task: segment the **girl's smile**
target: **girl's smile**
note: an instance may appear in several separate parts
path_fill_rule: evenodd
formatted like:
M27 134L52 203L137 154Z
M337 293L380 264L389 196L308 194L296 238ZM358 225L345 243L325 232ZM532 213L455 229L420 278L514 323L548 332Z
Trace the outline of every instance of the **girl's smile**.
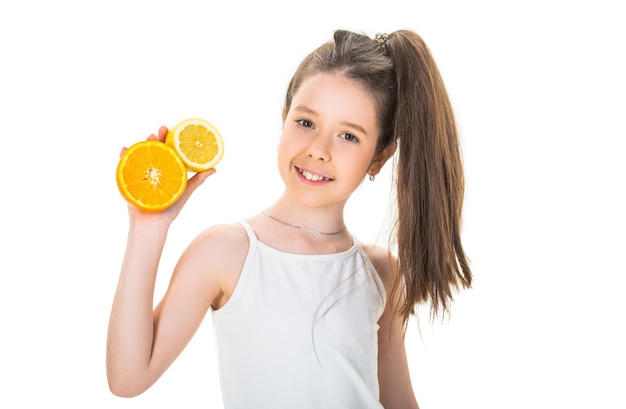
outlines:
M326 183L333 181L333 179L329 177L324 176L315 172L294 166L296 170L301 176L302 182L313 185L318 185Z

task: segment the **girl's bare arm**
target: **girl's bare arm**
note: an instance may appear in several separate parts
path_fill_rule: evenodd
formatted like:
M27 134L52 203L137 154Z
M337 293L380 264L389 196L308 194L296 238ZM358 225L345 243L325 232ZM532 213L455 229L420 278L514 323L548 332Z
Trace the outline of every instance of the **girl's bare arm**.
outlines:
M379 247L367 246L365 249L383 281L387 295L386 306L382 316L379 320L378 363L378 373L380 392L380 400L385 409L419 409L412 386L404 342L404 329L402 315L396 312L397 297L401 295L401 291L393 292L393 272L392 263L396 261L387 251Z
M123 396L133 396L142 392L155 382L181 351L198 327L212 299L217 297L220 290L216 280L211 280L211 275L196 262L199 256L192 245L181 259L173 274L171 284L161 304L154 310L154 293L157 271L169 227L193 192L214 170L196 174L189 180L185 192L174 205L162 212L154 214L144 213L129 205L129 216L130 222L126 249L110 317L107 345L107 374L110 387L114 393ZM157 135L151 135L148 139L164 141L167 131L167 127L161 127ZM197 290L204 284L203 291Z
M404 340L404 328L402 322L402 316L398 314L393 314L391 310L387 309L380 322L379 339L379 359L378 357L379 371L380 400L385 409L419 409L412 386L407 359Z

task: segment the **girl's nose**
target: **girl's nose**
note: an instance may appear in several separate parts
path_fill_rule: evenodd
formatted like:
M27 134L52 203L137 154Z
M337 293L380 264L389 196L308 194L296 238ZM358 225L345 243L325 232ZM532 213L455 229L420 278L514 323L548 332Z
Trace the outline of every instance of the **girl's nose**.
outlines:
M318 135L312 139L307 149L307 156L312 159L321 161L325 162L329 161L331 157L330 152L328 145L328 139L320 135Z

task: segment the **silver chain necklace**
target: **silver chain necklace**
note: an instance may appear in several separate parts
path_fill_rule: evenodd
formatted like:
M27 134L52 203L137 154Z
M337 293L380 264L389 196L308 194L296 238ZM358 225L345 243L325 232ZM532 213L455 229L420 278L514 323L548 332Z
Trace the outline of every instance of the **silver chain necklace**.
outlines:
M341 230L334 232L323 232L314 230L299 226L290 224L272 216L265 211L262 211L262 214L275 221L287 226L298 229L303 231L320 235L336 235L342 233L347 230L347 226L344 226Z

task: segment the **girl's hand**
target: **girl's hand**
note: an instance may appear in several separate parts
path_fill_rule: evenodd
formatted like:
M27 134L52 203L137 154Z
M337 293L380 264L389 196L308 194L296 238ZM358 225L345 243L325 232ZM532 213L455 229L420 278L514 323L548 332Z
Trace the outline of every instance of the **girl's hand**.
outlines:
M128 209L131 222L137 222L150 220L163 222L168 225L176 218L191 195L208 177L216 172L215 168L202 172L198 172L189 179L185 190L181 197L170 207L158 213L150 213L144 212L132 205L128 203ZM156 140L165 143L165 138L168 132L168 127L161 126L157 135L152 134L146 139L151 140ZM127 149L127 147L123 147L120 153L120 158Z

